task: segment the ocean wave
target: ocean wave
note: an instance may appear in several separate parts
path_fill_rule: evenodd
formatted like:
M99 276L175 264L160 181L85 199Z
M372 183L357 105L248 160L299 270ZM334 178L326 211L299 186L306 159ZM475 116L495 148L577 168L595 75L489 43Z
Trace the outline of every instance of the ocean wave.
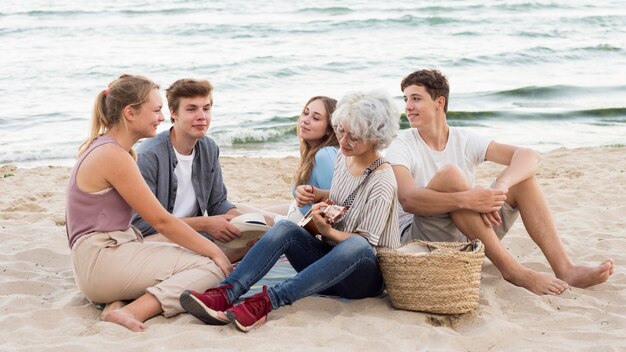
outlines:
M163 31L169 35L188 37L204 37L208 35L226 35L232 38L246 39L247 38L265 38L275 34L280 34L285 31L282 27L256 23L252 24L242 23L230 23L226 24L220 23L199 23L192 26L184 24L174 24Z
M26 11L0 12L0 17L13 16L58 16L63 17L68 16L87 15L100 14L104 11L98 10L93 11L89 10L28 10Z
M210 133L217 143L221 145L240 146L253 144L274 143L296 138L296 129L295 124L290 121L289 125L285 124L277 124L274 126L268 126L267 122L265 126L253 128L240 128L228 129L224 128L215 130Z
M608 44L600 44L593 46L574 49L574 50L587 51L593 52L597 51L602 52L620 52L624 51L624 49Z
M414 3L403 2L401 6L396 6L392 3L386 3L384 8L376 7L376 12L387 13L436 13L434 14L444 13L448 14L453 13L464 13L469 12L484 11L492 7L490 5L486 4L463 2L452 2L448 4L442 3L444 4L431 5L426 3L422 3L412 2Z
M624 123L626 116L626 107L618 108L605 108L581 110L565 110L556 112L538 111L510 111L506 110L496 111L449 111L446 118L450 121L469 121L499 119L547 120L569 120L579 118L588 118L594 120L594 123L603 122L618 123Z
M37 161L50 161L51 164L59 164L54 161L65 160L71 160L75 158L77 150L77 144L66 142L57 142L55 143L48 143L45 148L38 145L25 145L20 148L13 149L6 152L0 152L0 165L6 164L23 163L27 163Z
M160 8L156 9L147 7L140 7L127 9L123 8L117 9L113 7L93 9L73 9L69 10L65 9L29 10L24 11L0 12L0 17L17 16L46 17L73 17L97 15L100 16L104 14L140 15L148 15L161 14L168 15L194 13L205 10L216 11L221 11L224 9L215 7L207 8L208 7L201 8L195 7L174 7Z
M328 23L331 28L335 29L339 28L344 29L361 29L366 28L371 30L379 27L382 28L392 25L399 25L413 29L420 26L431 26L450 25L450 24L462 22L466 24L474 21L467 18L463 19L447 16L415 16L406 14L398 17L386 18L374 18L350 20L334 21Z
M305 7L294 12L299 13L317 13L333 15L341 15L348 14L354 12L353 10L347 7Z
M534 47L518 51L506 51L492 55L480 55L473 58L474 59L473 63L486 64L484 65L493 64L520 65L526 65L536 63L537 61L548 62L558 62L562 61L562 55L572 55L571 50L561 51L545 46L536 46ZM459 60L459 63L463 64L464 60Z
M258 121L249 121L239 122L236 124L228 126L223 125L210 130L209 134L215 139L218 144L236 147L241 147L246 145L250 145L268 143L270 144L288 141L293 141L297 142L296 131L296 124L300 115L292 115L290 116L274 116L266 120ZM244 129L240 126L253 126Z
M580 60L594 60L601 59L605 61L612 58L623 61L626 51L622 48L605 43L595 45L576 47L570 47L561 49L545 46L536 46L516 51L508 50L487 55L483 54L472 56L452 57L443 61L448 65L459 67L482 65L493 65L520 66L533 65L538 62L547 63L567 63Z
M604 86L586 87L567 85L554 85L552 86L531 86L516 88L515 89L490 92L482 94L484 96L515 98L549 99L561 96L582 95L586 95L592 93L601 94L609 92L626 92L626 85L620 86Z
M568 36L560 30L555 29L550 31L540 30L523 30L513 33L517 36L531 38L563 38Z
M603 108L599 109L581 110L569 112L574 116L583 117L599 117L603 118L608 117L626 117L626 106L621 108ZM620 120L610 120L613 122L620 121ZM621 122L626 122L622 119Z
M536 10L557 9L563 11L569 9L573 9L577 8L576 3L570 4L562 2L558 3L554 2L543 2L537 1L535 2L525 2L509 4L505 3L497 3L493 5L493 9L517 13L527 12L529 11Z
M553 86L530 86L496 92L489 94L489 95L509 97L517 97L532 98L536 96L543 96L541 97L560 95L564 92L568 92L575 91L581 89L577 87L562 85L555 85Z
M566 18L561 21L571 24L588 24L596 26L612 28L624 28L626 25L626 16L617 14L616 15L586 16L579 18Z
M483 111L448 111L446 115L449 123L464 126L483 126L484 124L479 122L489 120L500 119L549 120L569 120L579 118L589 118L594 121L589 123L602 123L622 124L626 123L626 107L618 108L606 108L564 111L554 112L530 111L489 110ZM401 113L400 124L401 128L409 128L409 123L405 113Z

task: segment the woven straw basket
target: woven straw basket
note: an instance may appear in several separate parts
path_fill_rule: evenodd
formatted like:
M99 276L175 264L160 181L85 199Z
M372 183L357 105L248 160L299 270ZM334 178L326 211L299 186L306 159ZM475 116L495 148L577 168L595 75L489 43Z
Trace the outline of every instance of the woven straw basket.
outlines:
M481 270L484 257L484 247L479 240L467 243L413 241L397 249L381 248L377 249L381 269L392 304L395 308L443 314L460 314L468 312L476 308L479 302L479 296L481 277Z

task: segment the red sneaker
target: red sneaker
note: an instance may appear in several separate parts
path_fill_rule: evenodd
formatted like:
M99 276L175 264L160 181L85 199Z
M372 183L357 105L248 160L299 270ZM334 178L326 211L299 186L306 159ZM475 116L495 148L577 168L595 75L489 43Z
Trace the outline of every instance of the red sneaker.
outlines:
M230 284L225 286L219 286L215 288L209 289L203 293L199 293L194 291L188 290L183 291L179 299L181 306L189 313L206 324L213 325L224 325L229 323L228 319L224 313L227 310L233 306L228 301L225 289L233 287Z
M225 313L228 318L240 331L247 332L263 324L267 321L267 314L273 309L267 292L267 288L265 285L262 292L254 295L245 299L240 303L229 309Z

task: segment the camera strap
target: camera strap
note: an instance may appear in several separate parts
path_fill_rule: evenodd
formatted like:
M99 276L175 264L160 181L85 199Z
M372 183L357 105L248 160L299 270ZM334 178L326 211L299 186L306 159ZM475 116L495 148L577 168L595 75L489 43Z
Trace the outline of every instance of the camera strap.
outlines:
M344 201L341 205L347 207L348 207L348 212L350 208L360 189L367 181L370 177L374 170L383 164L388 162L382 158L380 158L375 161L365 170L363 174L364 178L354 190Z

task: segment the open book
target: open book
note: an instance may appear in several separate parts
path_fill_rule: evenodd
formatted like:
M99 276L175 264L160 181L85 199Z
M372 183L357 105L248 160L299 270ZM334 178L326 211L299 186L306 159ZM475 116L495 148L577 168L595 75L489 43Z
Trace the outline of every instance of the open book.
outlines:
M246 213L231 219L230 223L236 227L241 231L241 237L240 237L229 242L219 242L221 247L232 248L238 248L245 247L248 242L258 239L271 228L267 225L263 215L259 213Z

